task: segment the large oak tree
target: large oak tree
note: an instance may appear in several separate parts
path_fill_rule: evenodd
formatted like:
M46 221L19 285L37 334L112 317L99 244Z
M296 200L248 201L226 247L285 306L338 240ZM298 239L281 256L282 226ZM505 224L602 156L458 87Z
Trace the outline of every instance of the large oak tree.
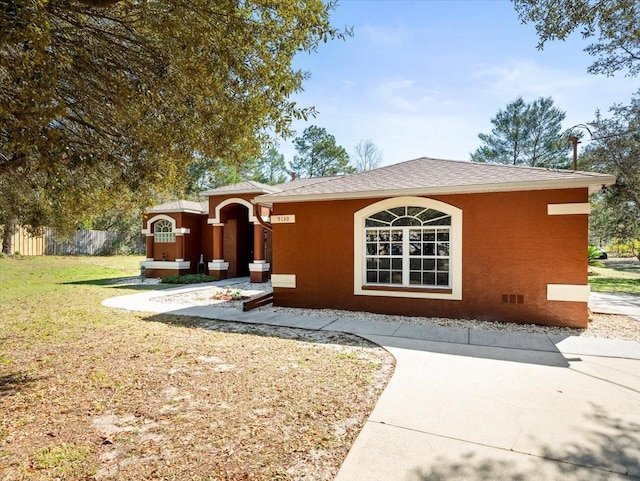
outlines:
M200 158L223 158L232 163L258 154L268 135L288 135L292 118L304 118L313 113L313 107L300 107L290 100L291 94L300 90L307 74L292 67L292 59L298 51L312 51L323 41L346 34L330 26L329 15L335 4L314 0L175 0L152 1L132 0L26 0L22 1L0 0L0 193L0 225L9 226L17 222L35 227L45 224L68 228L83 215L106 209L111 199L132 196L140 203L161 191L181 191L189 164Z

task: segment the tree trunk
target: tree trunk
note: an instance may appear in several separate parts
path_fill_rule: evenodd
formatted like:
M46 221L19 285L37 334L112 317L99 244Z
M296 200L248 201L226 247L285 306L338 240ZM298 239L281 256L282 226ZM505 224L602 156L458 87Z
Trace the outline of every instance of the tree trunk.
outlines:
M15 231L15 220L11 219L6 219L4 223L3 229L2 240L2 252L11 256L13 247L12 244L12 238Z

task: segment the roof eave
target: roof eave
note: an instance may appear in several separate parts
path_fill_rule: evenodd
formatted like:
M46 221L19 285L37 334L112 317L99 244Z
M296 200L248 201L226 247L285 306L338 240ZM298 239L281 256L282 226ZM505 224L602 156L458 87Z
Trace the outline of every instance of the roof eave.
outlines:
M204 197L215 196L217 195L221 196L231 194L231 195L238 194L270 194L278 192L276 191L271 191L264 189L240 189L236 190L230 190L220 191L212 190L201 192L197 195Z
M371 198L392 197L400 196L443 195L501 192L507 192L533 190L547 190L571 188L589 188L589 195L604 187L615 183L615 177L608 175L600 175L592 178L558 179L543 181L535 181L483 184L456 186L448 186L424 188L376 190L323 194L291 195L263 195L256 197L255 202L261 204L267 204L291 202L322 201Z

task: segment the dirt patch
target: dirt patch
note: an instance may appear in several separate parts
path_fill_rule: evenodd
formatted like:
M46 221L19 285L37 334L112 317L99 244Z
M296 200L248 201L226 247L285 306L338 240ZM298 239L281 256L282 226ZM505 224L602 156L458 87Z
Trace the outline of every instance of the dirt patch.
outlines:
M0 393L0 468L3 480L138 480L161 479L217 480L332 480L392 372L394 360L386 351L353 336L264 326L246 325L163 315L146 318L111 311L113 323L84 329L75 326L73 340L65 341L63 336L43 342L28 341L15 333L3 340L13 353L11 361L1 366L4 373L18 372Z

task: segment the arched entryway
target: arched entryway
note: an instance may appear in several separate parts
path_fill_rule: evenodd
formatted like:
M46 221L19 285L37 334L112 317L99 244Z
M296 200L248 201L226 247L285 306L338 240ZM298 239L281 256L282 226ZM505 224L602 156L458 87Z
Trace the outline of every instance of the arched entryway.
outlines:
M223 235L223 245L224 259L228 264L227 276L230 278L250 275L249 268L249 264L254 260L254 225L249 220L249 211L246 206L239 204L230 204L220 210L221 220L224 226Z

